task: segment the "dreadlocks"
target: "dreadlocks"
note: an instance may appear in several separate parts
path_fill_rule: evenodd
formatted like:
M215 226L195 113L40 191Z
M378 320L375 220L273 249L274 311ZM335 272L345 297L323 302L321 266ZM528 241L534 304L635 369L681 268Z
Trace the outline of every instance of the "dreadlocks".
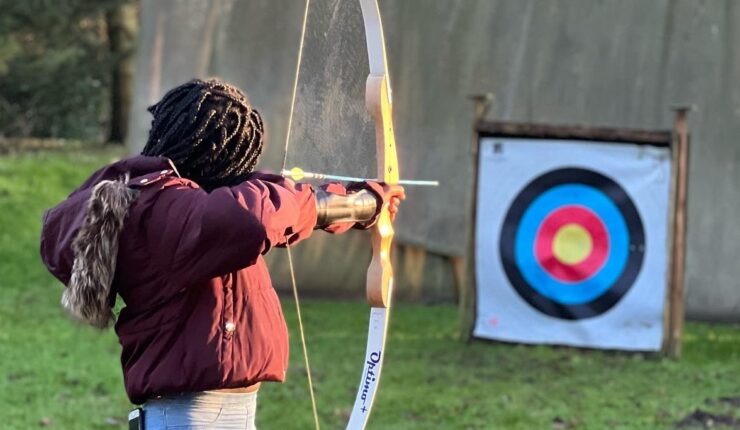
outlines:
M171 159L182 175L196 182L202 187L209 191L220 186L234 185L244 180L245 176L253 170L262 151L264 130L261 115L250 106L246 96L237 88L220 80L212 79L206 81L194 79L171 90L156 104L147 109L153 116L149 138L141 154L151 156L163 156Z

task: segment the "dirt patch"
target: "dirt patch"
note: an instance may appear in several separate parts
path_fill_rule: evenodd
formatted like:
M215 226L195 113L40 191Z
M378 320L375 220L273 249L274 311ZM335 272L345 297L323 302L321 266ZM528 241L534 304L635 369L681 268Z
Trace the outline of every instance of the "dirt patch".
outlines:
M713 413L699 409L693 410L693 412L676 423L675 427L679 429L690 428L698 428L708 429L719 428L740 429L740 420L728 415L713 414Z
M724 404L735 407L740 408L740 396L734 397L721 397L713 401L716 403Z

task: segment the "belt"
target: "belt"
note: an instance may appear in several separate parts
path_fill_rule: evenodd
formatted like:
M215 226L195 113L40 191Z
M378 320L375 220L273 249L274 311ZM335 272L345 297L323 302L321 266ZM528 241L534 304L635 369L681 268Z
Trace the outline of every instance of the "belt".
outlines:
M233 393L253 393L258 391L260 387L260 382L251 385L246 387L230 388L211 390L207 390L212 392Z
M204 390L209 392L228 393L253 393L258 391L262 382L258 382L254 384L246 387L227 388L219 389ZM164 396L156 396L150 399L151 400L160 399Z

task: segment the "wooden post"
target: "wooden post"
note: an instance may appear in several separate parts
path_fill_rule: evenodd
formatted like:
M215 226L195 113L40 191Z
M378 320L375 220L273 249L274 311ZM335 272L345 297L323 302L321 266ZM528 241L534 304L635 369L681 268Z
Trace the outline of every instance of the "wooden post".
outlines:
M459 305L461 303L465 288L466 276L465 258L460 256L449 256L447 259L450 265L454 283L456 303Z
M467 341L471 339L475 322L476 308L475 246L475 232L476 222L478 178L478 157L479 137L476 125L479 121L483 120L490 108L493 98L491 93L470 96L474 103L474 120L472 126L472 145L471 149L472 175L472 194L470 198L470 209L467 228L467 250L464 265L466 273L460 285L458 302L460 327L460 338Z
M666 335L664 341L664 353L670 358L680 358L682 350L682 343L684 312L684 296L686 244L687 206L687 197L689 154L689 139L687 119L688 113L693 108L681 106L674 108L675 114L673 133L673 145L672 154L673 158L672 219L670 227L671 237L668 289Z

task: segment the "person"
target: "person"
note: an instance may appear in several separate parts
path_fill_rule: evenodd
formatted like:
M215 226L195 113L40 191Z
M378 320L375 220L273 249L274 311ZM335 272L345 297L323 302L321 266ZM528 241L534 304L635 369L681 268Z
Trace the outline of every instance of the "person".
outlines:
M384 204L394 217L404 196L403 188L370 181L343 186L334 182L317 188L272 174L254 171L266 142L262 117L239 89L221 80L193 80L174 88L148 110L154 115L149 136L141 155L114 162L93 173L78 189L44 215L40 254L49 271L65 285L61 305L74 317L102 330L114 324L122 348L121 361L126 391L133 404L141 405L143 429L189 428L254 429L256 398L261 381L284 381L288 364L288 334L280 303L273 288L263 256L273 248L294 245L319 229L338 234L353 228L371 228ZM112 312L118 295L125 305L117 316Z

